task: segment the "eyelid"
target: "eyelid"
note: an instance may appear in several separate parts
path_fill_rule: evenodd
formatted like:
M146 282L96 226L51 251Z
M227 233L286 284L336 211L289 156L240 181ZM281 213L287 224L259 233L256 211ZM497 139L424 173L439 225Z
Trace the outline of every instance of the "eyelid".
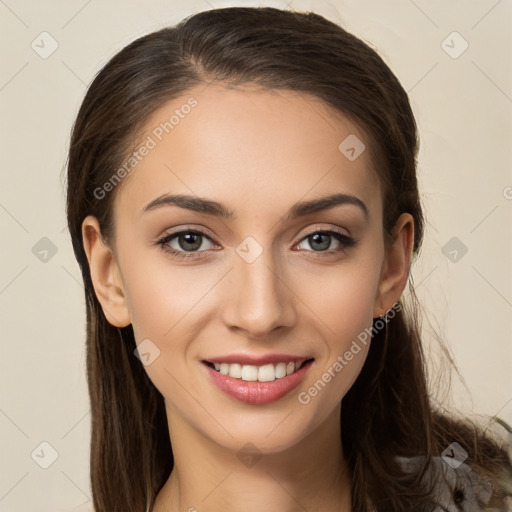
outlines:
M210 232L205 229L207 228L192 226L194 225L183 225L175 229L171 229L165 232L157 238L159 240L165 237L176 235L180 234L184 232L196 232L201 234L213 240L215 238Z
M351 232L346 228L341 228L337 226L330 225L326 227L319 226L313 229L304 233L300 236L300 242L306 237L317 233L318 232L326 232L333 231L338 233L348 238L351 238Z

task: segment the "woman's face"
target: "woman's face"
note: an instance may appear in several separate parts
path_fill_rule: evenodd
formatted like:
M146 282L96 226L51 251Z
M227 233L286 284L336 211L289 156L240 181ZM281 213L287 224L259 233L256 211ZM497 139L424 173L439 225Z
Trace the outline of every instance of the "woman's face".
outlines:
M373 317L380 316L398 300L405 285L413 231L402 237L394 254L384 251L381 189L370 165L368 142L358 127L314 98L286 91L232 90L216 85L194 89L159 109L146 125L129 173L117 187L114 208L116 258L106 265L108 252L97 243L92 251L95 288L109 321L118 327L131 323L150 379L165 398L169 423L187 427L218 444L236 449L250 442L264 454L294 446L329 418L339 418L340 401L359 374L368 352ZM163 200L166 195L188 196L177 205ZM322 208L321 200L338 194L339 201ZM297 371L290 363L306 361Z

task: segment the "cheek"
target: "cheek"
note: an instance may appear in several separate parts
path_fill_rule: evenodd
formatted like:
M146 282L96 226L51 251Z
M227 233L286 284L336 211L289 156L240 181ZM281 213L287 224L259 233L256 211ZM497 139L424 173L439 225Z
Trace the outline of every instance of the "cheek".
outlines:
M311 376L307 387L299 397L299 402L303 404L313 403L319 417L324 417L343 397L358 377L367 356L370 344L374 305L379 281L380 267L376 259L362 257L355 261L333 267L329 273L317 273L302 280L300 291L301 297L307 297L306 304L311 310L307 317L321 330L325 345L320 347L315 373Z
M375 298L377 293L380 267L371 260L365 261L361 259L334 266L327 272L304 273L302 278L294 286L299 297L311 311L312 315L317 317L317 323L321 324L332 349L341 348L372 323Z
M201 300L214 286L218 278L210 272L205 271L201 272L196 268L174 265L166 262L164 257L158 258L158 262L153 258L145 264L143 254L137 260L137 267L129 268L127 274L129 278L125 284L128 306L136 339L151 338L158 340L158 344L167 344L171 339L178 340L173 334L182 331L188 320L201 310Z
M180 373L180 368L189 339L185 331L190 327L189 319L193 317L195 310L194 306L205 292L202 285L192 278L193 273L171 271L159 265L146 265L141 264L138 270L130 273L130 279L126 284L127 298L136 344L143 343L143 347L150 347L151 361L143 366L150 379L159 391L166 396L171 389L174 396L179 387L171 377ZM151 341L149 346L147 340Z
M169 375L187 374L186 360L202 328L216 309L211 305L216 296L216 286L220 285L221 272L205 267L191 267L181 266L167 262L165 257L155 258L133 252L131 262L125 262L125 287L128 306L135 338L137 344L149 339L156 348L152 348L158 355L151 364L145 365L145 369L155 386L163 393L174 385Z

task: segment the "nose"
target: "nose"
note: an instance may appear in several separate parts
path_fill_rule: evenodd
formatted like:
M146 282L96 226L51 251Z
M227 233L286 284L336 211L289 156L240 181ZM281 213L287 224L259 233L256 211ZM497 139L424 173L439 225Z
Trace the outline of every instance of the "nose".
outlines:
M292 327L296 320L296 311L295 306L297 298L293 291L292 283L286 278L289 274L283 271L282 264L276 265L271 250L265 249L256 260L249 263L239 256L235 255L234 267L227 277L228 297L223 307L222 316L224 323L231 329L239 329L247 338L268 338L274 330Z

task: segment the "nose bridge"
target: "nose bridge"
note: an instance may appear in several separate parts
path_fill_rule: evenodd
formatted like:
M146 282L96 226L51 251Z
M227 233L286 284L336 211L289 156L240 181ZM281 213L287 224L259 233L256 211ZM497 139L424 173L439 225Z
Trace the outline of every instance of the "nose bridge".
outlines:
M251 336L258 337L264 336L273 329L279 326L290 326L295 318L291 292L284 280L283 272L280 272L281 262L276 263L272 249L270 245L264 247L251 237L247 237L237 248L234 260L234 268L231 274L230 284L229 305L225 312L225 321L230 324L246 330Z

